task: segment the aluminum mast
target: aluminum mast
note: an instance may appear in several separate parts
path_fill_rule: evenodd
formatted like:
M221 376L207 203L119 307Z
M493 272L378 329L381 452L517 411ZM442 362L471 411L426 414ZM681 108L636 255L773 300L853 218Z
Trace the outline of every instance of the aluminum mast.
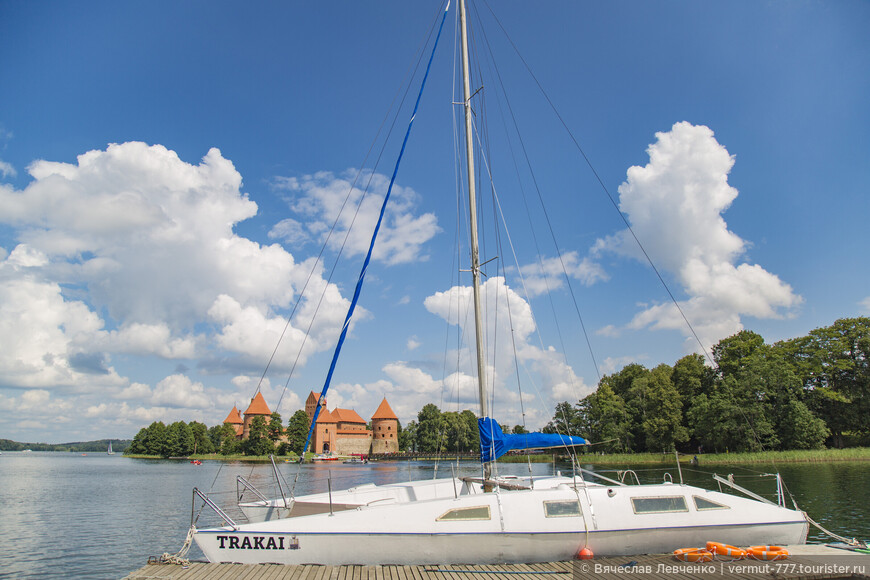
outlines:
M478 242L478 230L476 210L475 171L473 148L473 134L472 115L470 103L471 96L466 12L465 7L465 0L458 0L458 6L460 19L463 77L463 98L465 125L466 159L467 170L470 226L471 261L471 269L473 280L473 286L478 382L480 405L480 413L482 418L488 417L486 382L486 377L480 296L480 266ZM488 461L484 466L485 479L489 478L491 474L491 465Z

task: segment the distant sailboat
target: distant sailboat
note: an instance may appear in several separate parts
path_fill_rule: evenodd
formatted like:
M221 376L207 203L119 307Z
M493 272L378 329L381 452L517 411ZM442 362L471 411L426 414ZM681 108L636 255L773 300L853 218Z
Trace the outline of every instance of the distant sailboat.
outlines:
M113 455L114 453L113 451L111 442L108 443L107 455Z

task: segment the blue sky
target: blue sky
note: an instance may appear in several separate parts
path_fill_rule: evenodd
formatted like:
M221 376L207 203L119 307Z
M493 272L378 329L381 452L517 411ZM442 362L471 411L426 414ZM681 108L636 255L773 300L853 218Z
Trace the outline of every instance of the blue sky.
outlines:
M221 422L233 404L246 406L354 175L440 10L434 2L264 2L253 6L227 2L4 2L0 10L0 438L50 442L131 436L153 420ZM638 234L707 346L744 327L772 341L803 335L838 318L870 314L870 275L867 262L870 170L870 6L865 2L552 2L540 5L505 0L490 6ZM528 152L601 372L611 372L630 362L671 364L695 348L654 275L625 237L624 226L483 3L473 5L486 33L475 32L477 54L495 53L501 83L487 64L476 112L490 118L488 158L517 257L485 243L482 259L498 258L488 270L491 322L509 300L521 372L527 425L536 429L548 420L556 402L588 395L598 381L568 293L561 286L548 230L538 230L536 250L524 208L503 128L502 82ZM475 408L467 345L444 335L467 296L467 273L457 281L454 266L456 186L452 123L453 13L451 8L361 303L328 400L368 417L386 395L404 423L427 401L446 409ZM280 411L289 416L322 381L368 238L367 228L388 179L409 112L405 106L380 164L364 163L373 185L331 284L325 282L337 252L332 239L262 388L273 408L307 334ZM507 340L490 338L497 418L512 425L522 420ZM538 291L549 283L560 327L557 334L549 300ZM309 332L308 320L324 288L324 302ZM526 197L536 198L529 175L521 171ZM338 220L342 235L350 216Z

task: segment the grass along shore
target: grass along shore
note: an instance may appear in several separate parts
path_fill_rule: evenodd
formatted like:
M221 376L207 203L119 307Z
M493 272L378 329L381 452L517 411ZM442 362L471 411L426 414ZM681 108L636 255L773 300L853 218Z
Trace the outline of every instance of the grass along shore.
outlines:
M856 461L870 461L870 448L864 447L835 449L745 452L725 453L705 453L697 455L700 465L733 465L774 463L802 463ZM643 464L660 465L674 465L674 453L644 453L626 454L584 454L579 457L580 464L607 465ZM694 456L690 454L680 454L680 463L689 464Z
M801 450L697 454L700 465L733 465L774 463L801 463L855 461L870 461L870 448L863 447L841 449ZM581 465L674 465L674 455L670 453L644 453L598 454L589 453L578 456ZM269 462L269 456L261 456L206 454L197 454L189 457L173 459L257 462ZM545 463L554 461L551 454L536 454L528 457L524 455L506 455L498 460L503 463L524 463L528 461ZM275 456L276 462L297 461L299 456ZM144 459L161 459L161 456L143 455L125 455L125 457ZM680 463L688 464L694 456L689 454L681 454ZM450 454L445 454L440 458L444 461L451 461ZM557 460L568 460L568 456L558 455Z

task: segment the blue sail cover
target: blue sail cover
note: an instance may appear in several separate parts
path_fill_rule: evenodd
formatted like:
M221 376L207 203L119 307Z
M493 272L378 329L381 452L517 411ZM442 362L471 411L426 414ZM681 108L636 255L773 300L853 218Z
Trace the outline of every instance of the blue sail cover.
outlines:
M511 450L562 447L589 444L586 440L580 437L557 434L532 433L522 434L504 434L498 423L492 419L488 417L478 419L481 448L480 463L493 461Z

